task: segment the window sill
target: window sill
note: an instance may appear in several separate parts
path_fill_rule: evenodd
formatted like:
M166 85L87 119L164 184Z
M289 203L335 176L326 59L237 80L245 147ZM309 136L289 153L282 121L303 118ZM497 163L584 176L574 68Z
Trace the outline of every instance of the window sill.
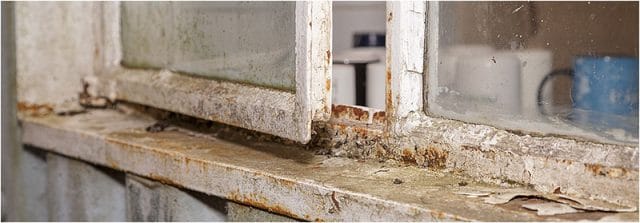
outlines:
M202 192L300 219L332 221L383 220L403 221L428 220L529 221L589 219L585 213L543 217L522 208L488 204L477 198L470 198L457 194L461 189L478 187L499 191L499 187L476 182L454 174L439 172L388 162L383 163L322 156L298 148L261 142L234 143L200 133L178 128L174 128L155 133L146 132L145 128L156 121L147 117L124 114L114 110L91 110L87 113L71 116L54 116L32 117L21 115L24 143L93 163L151 178L166 183ZM637 219L637 212L626 216ZM460 182L468 182L463 187Z

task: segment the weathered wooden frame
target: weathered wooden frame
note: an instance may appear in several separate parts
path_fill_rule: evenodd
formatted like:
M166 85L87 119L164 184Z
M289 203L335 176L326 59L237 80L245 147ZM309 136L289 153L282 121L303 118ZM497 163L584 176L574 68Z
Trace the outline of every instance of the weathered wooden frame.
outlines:
M407 134L420 123L418 119L423 112L423 83L427 76L424 73L424 63L426 18L425 13L428 3L419 1L413 2L396 2L392 1L387 3L387 21L386 62L387 66L386 76L386 95L387 133L391 136L401 136Z
M102 62L98 73L85 79L90 86L89 93L93 95L107 96L112 100L124 100L156 107L193 116L275 135L305 143L311 139L311 121L329 120L331 109L331 11L331 3L327 1L310 1L308 2L296 2L295 12L296 36L296 60L295 93L254 86L228 82L195 78L164 70L159 71L126 69L119 64L122 54L120 34L120 5L117 1L102 4L101 14L95 29L103 39L98 42L104 50L101 55L97 55Z

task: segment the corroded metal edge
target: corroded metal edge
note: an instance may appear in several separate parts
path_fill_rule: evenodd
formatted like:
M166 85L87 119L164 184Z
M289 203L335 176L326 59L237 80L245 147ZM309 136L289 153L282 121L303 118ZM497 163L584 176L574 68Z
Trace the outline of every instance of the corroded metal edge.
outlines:
M474 200L454 196L449 186L432 186L441 184L441 178L424 178L432 173L417 168L409 169L390 167L388 172L395 172L397 177L405 177L406 186L398 187L387 177L372 177L374 166L353 160L320 156L314 156L295 161L283 159L283 155L271 155L248 147L211 138L196 137L187 132L148 133L143 130L145 126L152 124L153 120L126 115L110 110L93 111L88 113L69 117L48 116L44 117L21 117L24 130L23 140L27 143L58 153L108 167L134 173L170 184L226 198L241 203L300 219L313 220L383 220L402 221L427 220L548 220L523 211L506 210ZM280 148L284 151L291 151L295 148ZM468 208L476 210L469 213Z

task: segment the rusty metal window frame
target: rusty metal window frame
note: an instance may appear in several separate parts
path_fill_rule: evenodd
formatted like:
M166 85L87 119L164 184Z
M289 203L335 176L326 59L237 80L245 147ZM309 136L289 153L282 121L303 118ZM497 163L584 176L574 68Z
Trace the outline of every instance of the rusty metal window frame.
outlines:
M97 53L100 66L96 74L84 79L89 86L88 93L97 96L105 96L112 100L124 100L147 105L163 109L266 133L306 143L311 137L311 122L329 120L331 105L330 88L331 82L331 3L327 1L310 1L308 2L296 2L295 13L295 22L296 26L295 93L248 85L189 77L166 70L158 71L126 68L120 65L122 54L120 34L120 2L106 2L102 4L95 29L103 39L99 43L104 52Z

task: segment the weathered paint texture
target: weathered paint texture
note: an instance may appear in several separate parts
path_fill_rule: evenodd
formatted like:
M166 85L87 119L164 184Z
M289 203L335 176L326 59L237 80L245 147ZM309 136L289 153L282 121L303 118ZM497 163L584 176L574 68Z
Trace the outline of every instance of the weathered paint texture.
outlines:
M310 116L310 113L305 113L295 109L295 94L266 88L249 87L241 84L202 79L196 79L167 71L155 71L120 69L116 72L112 72L110 76L98 80L94 79L86 79L97 88L98 95L113 95L115 99L147 104L160 108L209 120L221 122L240 127L274 134L279 136L301 140L309 137L310 128L307 128L304 121L299 120L297 116L302 115ZM94 82L100 82L109 84L98 84Z
M295 64L291 64L291 69L295 70L295 91L283 91L256 86L197 78L190 75L181 74L172 71L185 71L178 69L166 69L158 71L125 68L114 62L121 60L122 52L119 24L123 23L119 19L118 3L106 3L100 6L102 14L94 17L101 19L101 44L105 52L101 61L106 63L99 73L84 79L89 86L88 91L89 95L107 97L113 100L123 100L150 105L164 109L284 137L305 143L310 139L312 119L325 120L329 118L330 88L325 88L330 81L330 62L325 58L330 57L330 3L325 1L319 2L295 2ZM182 83L178 85L167 80L179 79ZM159 57L154 63L164 64L163 60ZM128 9L121 10L126 14ZM130 38L123 36L125 40Z
M558 190L564 193L590 198L595 198L628 205L637 205L638 189L638 148L607 144L599 144L562 138L521 135L488 126L471 124L451 120L423 117L421 125L405 137L395 138L387 137L381 132L367 126L343 122L316 124L314 130L317 134L310 146L316 149L322 154L360 159L386 160L391 159L418 166L450 172L461 173L486 182L525 185L543 192L552 192Z
M183 81L186 77L166 71L144 71L140 76L128 75L139 71L114 71L120 59L118 45L119 3L106 3L101 7L103 23L77 16L93 14L97 3L22 3L16 3L20 19L16 24L18 34L26 36L17 43L18 93L22 108L26 142L53 151L113 168L128 171L170 184L178 185L292 217L309 220L358 220L378 219L407 220L470 219L491 220L522 219L545 220L527 212L500 209L471 200L452 197L446 192L458 185L442 177L465 175L464 181L476 180L518 187L528 187L544 192L554 192L638 206L638 147L595 143L549 136L533 136L486 126L428 117L421 111L422 89L404 86L423 83L420 65L406 60L420 58L412 50L421 43L411 40L421 28L418 17L425 14L421 3L389 2L387 16L388 28L399 33L389 35L387 85L387 113L348 108L337 114L327 123L314 123L315 138L308 147L320 154L356 158L364 162L316 155L312 152L300 152L288 146L295 143L280 139L278 145L256 140L265 134L250 134L240 143L230 143L197 131L174 130L154 134L143 132L154 120L141 116L121 114L111 110L91 110L86 114L58 118L51 114L57 104L71 100L83 89L79 78L98 70L113 79L116 84L88 78L105 89L103 96L153 105L159 108L266 132L277 133L287 138L308 139L313 112L321 107L305 103L320 98L311 94L290 94L244 88L230 83ZM300 74L297 88L316 92L314 77ZM313 30L313 19L300 17L296 24ZM299 55L314 47L304 35L297 35L307 48L300 47ZM386 169L397 163L428 168ZM307 13L314 10L308 4L295 9ZM313 67L300 59L297 69ZM98 46L94 46L95 32L102 33ZM379 165L367 159L386 161ZM231 179L230 183L210 179ZM409 20L415 25L402 28ZM89 33L80 37L72 33ZM241 91L234 95L227 91ZM43 30L52 31L43 36Z
M312 72L311 79L311 102L314 121L326 121L330 118L332 101L331 93L332 63L332 34L333 30L332 25L332 3L329 1L312 1L312 21L310 21L310 36L313 38L311 48L311 68Z
M401 136L405 135L418 125L414 120L416 115L422 112L423 102L422 98L423 94L424 53L426 48L424 43L426 3L419 1L403 2L393 1L387 3L387 22L386 83L386 111L388 115L387 133L393 136Z
M97 164L127 171L163 182L226 198L236 202L299 219L317 220L476 220L558 220L568 216L541 217L532 212L484 203L481 199L471 199L455 193L468 187L500 191L500 186L481 183L457 174L418 168L394 162L360 161L349 159L314 155L312 151L305 151L295 147L258 141L243 140L242 145L176 126L161 132L151 133L144 131L155 121L136 115L126 115L117 111L103 110L93 110L88 113L69 117L52 116L40 117L22 117L25 130L24 140L30 144L42 146L49 150L83 159ZM426 152L438 160L442 151ZM504 186L530 190L517 184ZM571 219L581 219L580 214Z
M543 192L550 192L558 190L565 193L606 200L627 205L638 205L638 146L595 143L585 141L581 139L566 139L555 136L532 135L520 132L516 133L484 125L471 124L427 116L423 110L428 78L423 72L433 69L434 64L424 64L425 55L437 56L437 48L431 40L429 48L425 48L425 31L437 31L437 27L426 27L427 25L436 26L435 21L426 21L427 13L436 13L437 3L411 2L387 2L387 125L382 140L372 136L360 137L350 128L338 127L328 128L328 139L318 139L324 145L330 145L329 154L360 158L393 159L432 168L455 172L462 172L477 179L492 182L527 185ZM364 141L355 146L341 146L344 137L350 141Z
M15 2L15 10L16 48L18 101L33 104L51 104L56 105L77 99L78 93L82 91L81 78L93 74L96 56L101 53L97 43L95 25L101 21L92 15L98 14L99 3L93 2Z
M204 90L216 81L183 76L190 88L161 83L164 77L180 75L165 70L169 75L161 75L156 72L148 72L146 76L155 76L148 79L141 77L142 81L128 83L128 79L118 77L124 75L136 75L145 71L118 72L122 55L120 4L111 2L99 3L16 3L16 34L17 74L18 101L28 106L48 106L52 110L66 106L78 100L78 94L83 91L83 81L89 85L88 94L94 96L104 96L110 99L129 100L187 114L305 142L310 139L311 120L328 120L330 112L330 75L331 17L330 2L300 2L290 9L295 11L295 22L290 29L295 31L295 52L290 53L296 60L288 67L295 72L295 93L239 84L229 83L236 92L247 92L220 98L219 91ZM193 20L199 24L205 21ZM170 98L178 93L180 97ZM283 38L277 41L287 41ZM152 82L156 84L144 85ZM170 70L185 71L180 69Z

